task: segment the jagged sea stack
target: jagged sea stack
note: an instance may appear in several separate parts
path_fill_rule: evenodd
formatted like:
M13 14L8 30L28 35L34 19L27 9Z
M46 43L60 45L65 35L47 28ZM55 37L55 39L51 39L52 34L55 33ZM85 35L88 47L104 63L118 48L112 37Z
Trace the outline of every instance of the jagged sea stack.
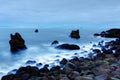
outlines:
M71 34L70 35L71 38L79 39L80 38L79 31L80 30L72 30Z
M10 33L11 38L10 42L9 40L10 48L11 52L17 52L21 50L23 50L27 48L25 44L25 40L23 39L19 33L15 33L15 35L11 34Z

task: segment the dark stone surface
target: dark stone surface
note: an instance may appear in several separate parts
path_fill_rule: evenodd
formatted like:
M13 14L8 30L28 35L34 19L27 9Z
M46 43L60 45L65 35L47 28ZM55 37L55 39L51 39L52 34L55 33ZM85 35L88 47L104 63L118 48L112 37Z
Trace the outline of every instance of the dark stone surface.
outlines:
M106 31L104 31L99 34L100 33L95 33L94 36L99 36L109 38L120 38L120 29L116 28L111 29Z
M35 29L35 32L38 33L39 32L38 29Z
M15 33L15 34L16 35L10 34L11 38L10 42L9 40L10 48L11 52L18 52L19 51L27 48L25 44L25 40L23 39L19 33Z
M35 61L29 60L25 63L28 64L35 64L37 62Z
M58 44L60 43L56 40L54 40L51 44L51 45Z
M72 30L71 34L70 35L71 38L74 38L79 39L80 38L79 31L80 30Z
M61 65L65 65L67 63L67 59L63 58L60 62Z
M59 45L55 48L61 49L74 50L79 50L81 48L77 45L73 44L62 44L60 45Z

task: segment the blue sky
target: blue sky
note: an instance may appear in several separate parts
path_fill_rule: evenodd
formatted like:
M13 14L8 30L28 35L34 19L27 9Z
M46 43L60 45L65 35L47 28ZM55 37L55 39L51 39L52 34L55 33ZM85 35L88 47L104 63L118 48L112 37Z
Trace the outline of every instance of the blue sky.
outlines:
M103 26L107 25L108 26L120 26L120 0L0 0L0 27L43 27L62 26Z

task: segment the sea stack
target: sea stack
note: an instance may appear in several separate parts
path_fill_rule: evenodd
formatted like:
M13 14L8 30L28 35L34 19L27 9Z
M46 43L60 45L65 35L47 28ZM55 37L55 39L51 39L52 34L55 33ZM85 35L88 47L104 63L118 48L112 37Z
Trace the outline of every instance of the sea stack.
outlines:
M38 33L38 29L35 29L35 32Z
M17 52L21 50L23 50L27 48L25 44L25 41L19 33L15 33L15 35L11 34L10 33L11 39L9 42L10 46L11 53L12 52Z
M80 30L72 30L71 34L70 35L71 38L79 39L80 38L79 31Z

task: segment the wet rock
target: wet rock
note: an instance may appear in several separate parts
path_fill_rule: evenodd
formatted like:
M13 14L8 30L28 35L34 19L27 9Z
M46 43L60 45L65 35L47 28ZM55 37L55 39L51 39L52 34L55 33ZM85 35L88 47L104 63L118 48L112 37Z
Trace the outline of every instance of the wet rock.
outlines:
M7 73L7 75L14 74L17 72L17 69L13 69L13 70Z
M77 66L73 63L69 62L67 62L66 67L73 69L76 69Z
M111 80L120 80L120 79L112 77Z
M28 74L22 74L21 76L21 80L29 80L27 79L31 76Z
M106 80L107 76L106 74L102 74L100 75L95 77L95 80ZM111 79L110 78L110 80L111 80Z
M60 62L60 64L65 65L67 63L67 59L63 58Z
M31 76L28 80L42 80L42 78L40 77L35 76Z
M57 79L53 76L48 76L48 80L55 80Z
M28 64L35 64L37 62L35 61L29 60L25 63Z
M74 50L79 50L81 48L77 45L73 44L63 44L59 45L56 47L55 48L61 49Z
M80 30L72 30L71 34L70 35L71 38L74 38L79 39L80 38L79 31Z
M77 69L77 67L74 63L68 62L67 62L65 66L63 68L63 73L68 74L69 74L73 71Z
M20 74L23 73L21 74L25 73L33 76L38 76L39 74L39 69L38 68L33 66L34 67L28 66L26 67L20 67L16 73L16 74Z
M23 39L19 33L15 33L15 35L12 35L11 33L11 40L9 41L10 47L11 52L15 52L26 49L27 48L25 44L25 40Z
M95 32L94 36L100 36L100 34L96 33Z
M68 75L71 80L75 80L76 77L80 76L79 72L75 71L73 71Z
M95 32L94 36L99 36L109 38L120 38L120 29L116 28L111 29L106 31L101 32L100 34L96 33Z
M59 76L59 80L71 80L66 76L68 75L62 74Z
M75 80L95 80L91 77L83 76L79 76L74 79Z
M42 63L37 63L36 65L37 67L41 67L42 65Z
M11 74L9 75L3 76L1 80L12 80L14 76L15 75Z
M93 52L96 53L100 54L101 52L101 50L97 49L93 49Z
M49 80L45 75L43 78L42 76L42 80Z
M38 29L35 29L35 32L38 33Z
M51 43L53 45L58 44L60 43L56 40Z
M47 76L49 75L49 71L51 71L46 67L45 66L39 70L40 76L39 74L40 77Z
M50 70L50 72L51 72L53 76L58 76L59 75L61 71L60 66L54 66L56 67L52 67Z

